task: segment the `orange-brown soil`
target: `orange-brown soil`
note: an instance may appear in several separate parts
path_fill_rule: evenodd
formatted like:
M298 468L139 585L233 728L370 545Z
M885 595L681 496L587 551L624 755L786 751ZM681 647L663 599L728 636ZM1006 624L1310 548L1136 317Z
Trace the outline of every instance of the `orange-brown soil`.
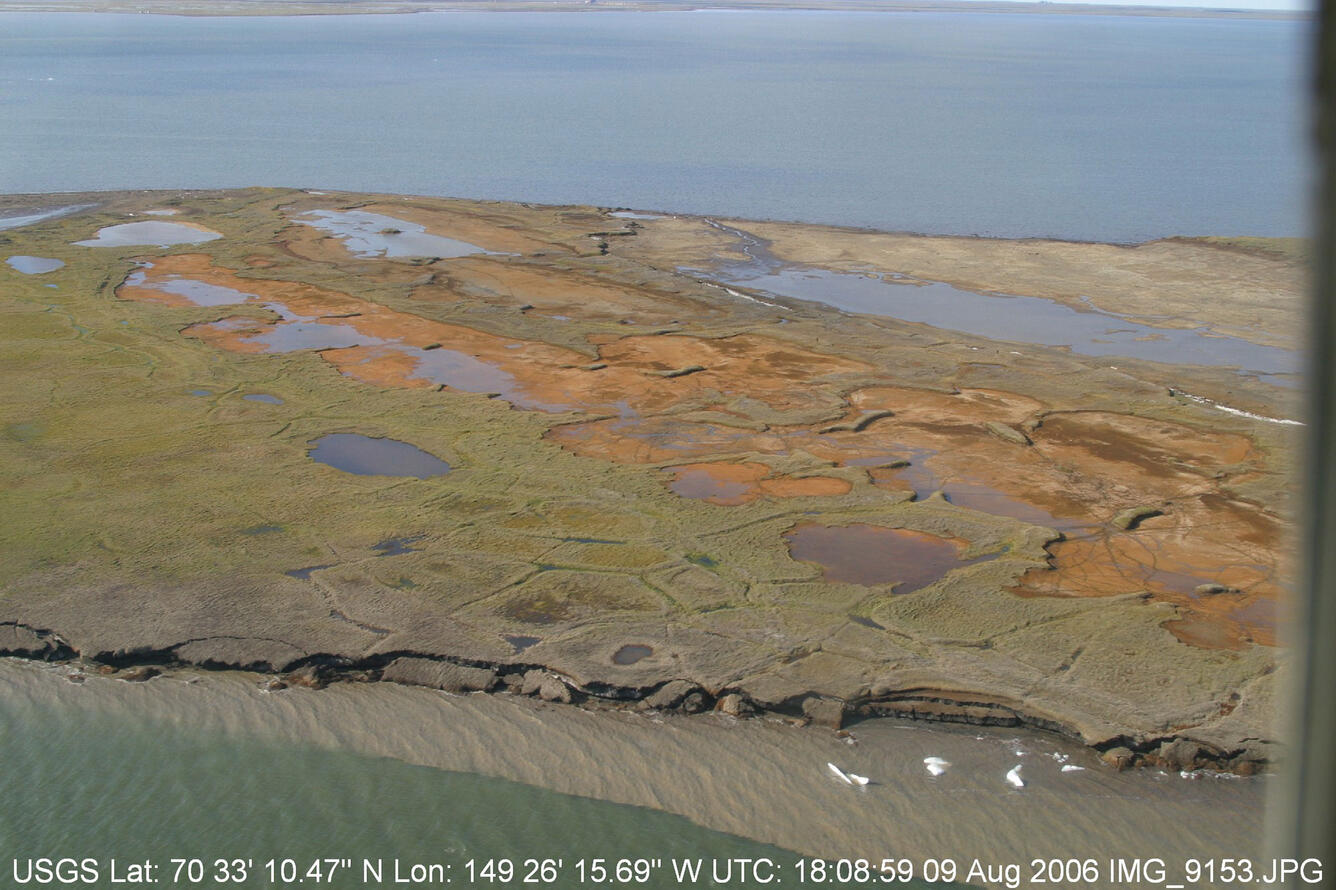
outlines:
M658 464L718 454L747 453L776 454L786 451L786 440L779 435L719 424L694 422L667 417L652 417L602 420L553 427L547 437L574 453L624 463Z
M140 285L122 284L119 297L185 307L192 301L159 288L171 278L187 278L253 295L246 301L317 323L339 324L382 343L320 350L320 355L346 375L382 387L454 386L473 392L498 392L518 407L576 414L576 422L553 426L549 439L578 454L624 463L665 465L672 474L671 490L718 505L736 506L765 497L838 496L854 489L848 479L777 472L755 456L798 457L825 466L862 467L871 487L895 492L940 490L959 506L1051 526L1071 536L1050 545L1051 568L1028 571L1013 591L1022 596L1107 596L1141 591L1179 606L1181 617L1164 625L1184 642L1199 646L1241 647L1247 641L1274 644L1274 606L1283 594L1278 552L1283 527L1275 515L1226 493L1224 482L1258 470L1259 459L1249 438L1109 411L1056 412L1037 399L997 389L944 391L892 385L889 375L862 361L819 352L772 337L747 332L713 338L675 334L589 335L590 353L437 321L315 285L235 274L201 253L154 258ZM647 298L575 276L554 278L487 258L456 259L449 282L417 288L473 292L593 317L648 311ZM297 321L228 314L216 321L191 325L182 332L229 350L253 354L267 349L257 336ZM1112 522L1118 512L1143 506L1164 513L1123 530ZM468 368L429 369L435 348ZM494 245L490 232L451 232ZM308 246L328 240L302 233L296 242ZM911 460L910 467L885 466L898 458ZM1201 593L1204 585L1216 585L1225 592ZM469 368L489 373L472 380Z
M551 438L578 453L636 464L752 454L785 455L800 451L845 467L919 455L908 467L867 467L869 481L894 493L915 491L911 478L929 478L956 505L1054 527L1072 537L1051 544L1052 568L1028 572L1014 591L1025 596L1106 596L1143 591L1185 609L1185 619L1165 626L1194 646L1247 640L1274 645L1274 607L1285 591L1280 576L1282 523L1258 506L1224 496L1219 485L1231 473L1247 472L1256 458L1248 438L1108 412L1048 414L1038 401L995 391L966 391L954 394L894 387L876 387L852 393L853 418L868 410L894 411L857 432L776 427L764 432L663 418L601 421L555 428ZM742 488L706 498L720 504L743 504L765 492L763 464L705 462L672 468L677 472L704 473ZM1151 504L1167 513L1124 531L1111 523L1120 510ZM990 421L1029 428L1030 447L1000 438L985 426ZM1205 584L1237 589L1238 593L1201 595L1194 592Z
M414 299L437 302L475 299L509 307L530 305L532 312L581 320L604 321L631 318L641 323L665 324L682 319L698 320L724 315L721 311L699 300L689 300L665 291L611 285L594 276L573 271L521 265L507 259L483 256L466 256L435 264L431 282L416 287L411 293Z
M213 265L207 255L178 255L155 261L140 286L124 284L116 291L123 299L144 299L178 306L191 304L188 299L156 288L154 283L175 278L190 279L255 295L248 302L280 307L305 320L326 321L393 344L420 350L443 348L472 357L514 378L515 390L503 393L524 406L553 411L577 410L587 413L659 412L692 403L703 406L744 397L764 402L776 411L800 410L831 403L831 389L797 384L869 370L865 364L812 352L771 338L745 334L715 340L684 335L623 337L599 348L595 361L586 355L538 341L508 338L399 311L334 291L303 284L240 276ZM385 385L399 376L400 385L419 386L418 366L384 348L371 355L360 345L352 356L340 357L336 348L321 353L351 376ZM297 323L278 319L242 325L230 317L217 322L192 325L182 332L235 352L268 352L255 338L265 328Z
M768 465L752 463L704 462L666 468L675 477L668 487L677 494L722 506L734 506L751 502L764 495L775 497L811 497L844 495L852 489L852 484L845 480L831 477L815 476L796 478L784 475L773 475Z
M343 374L366 382L385 387L402 386L426 388L437 385L423 377L413 376L417 367L418 360L413 354L380 346L372 345L325 350L321 356L336 367Z

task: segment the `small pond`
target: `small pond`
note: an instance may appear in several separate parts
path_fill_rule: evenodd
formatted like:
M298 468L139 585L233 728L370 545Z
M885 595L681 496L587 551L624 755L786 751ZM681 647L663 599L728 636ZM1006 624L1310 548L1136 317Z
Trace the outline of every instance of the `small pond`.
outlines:
M793 559L822 565L825 580L872 586L894 584L894 592L899 594L911 592L933 583L955 568L992 558L993 554L969 561L961 560L962 545L955 541L919 531L862 524L843 526L829 526L816 523L802 523L784 535Z
M359 210L337 211L316 210L305 213L294 221L304 225L312 226L341 238L350 252L361 258L391 257L429 257L448 258L489 252L476 245L427 232L424 226L393 217Z
M629 665L634 664L653 654L653 648L640 644L628 644L619 648L612 657L613 663L619 665Z
M408 443L388 438L378 438L357 434L338 433L326 435L314 441L308 455L316 461L356 475L379 475L425 478L446 474L451 468L447 462Z
M259 299L258 295L198 280L179 277L174 275L156 278L150 284L143 268L133 272L125 278L125 284L132 287L147 288L184 297L195 305L213 307L245 303L251 299Z
M57 259L40 257L19 255L9 257L6 261L10 267L23 274L43 274L55 271L65 266L64 262Z
M181 244L193 244L216 240L223 237L221 233L199 227L179 223L156 221L145 221L113 225L99 229L95 238L72 243L80 246L99 247L150 246L165 247Z
M742 503L756 492L756 483L766 473L766 468L743 464L708 463L687 466L667 467L668 471L674 473L675 477L668 486L673 493L686 498L704 500L721 505L733 505Z

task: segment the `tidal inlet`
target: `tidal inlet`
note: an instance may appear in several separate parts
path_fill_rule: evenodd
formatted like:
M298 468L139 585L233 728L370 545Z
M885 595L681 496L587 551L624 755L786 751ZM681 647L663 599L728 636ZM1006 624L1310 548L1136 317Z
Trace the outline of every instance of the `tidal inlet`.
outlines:
M404 851L463 871L466 862L564 859L557 885L576 886L576 856L642 856L652 886L691 885L666 864L674 855L773 859L791 879L811 860L868 860L906 878L1006 887L1006 874L969 869L1046 857L1098 861L1083 886L1114 886L1109 857L1256 855L1264 774L1277 756L1273 715L1285 672L1277 641L1290 587L1303 259L1289 241L1174 238L1130 245L927 236L596 207L257 188L225 191L112 192L0 199L0 217L24 220L2 232L0 634L10 734L35 726L73 762L98 762L103 750L144 772L141 806L164 825L114 837L90 857L172 856L251 857L249 881L286 886L282 862L348 856L342 886L374 886L361 861ZM411 840L352 817L325 835L290 820L268 836L228 827L228 844L199 842L226 818L205 805L161 808L184 779L163 761L222 771L241 756L271 780L239 778L220 799L243 812L269 793L301 806L340 808L336 791L419 802L385 822L414 826ZM28 790L40 818L1 817L17 857L61 856L47 787ZM450 825L467 811L504 813L447 843L419 820ZM527 812L567 814L544 827L517 820ZM290 781L307 769L339 781Z

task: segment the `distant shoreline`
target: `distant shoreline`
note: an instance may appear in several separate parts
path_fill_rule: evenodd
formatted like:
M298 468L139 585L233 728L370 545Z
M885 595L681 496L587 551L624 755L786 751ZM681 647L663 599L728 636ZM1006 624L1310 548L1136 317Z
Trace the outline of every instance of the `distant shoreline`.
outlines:
M1043 14L1294 21L1310 21L1315 17L1311 11L1172 7L1158 6L974 0L833 0L827 4L806 0L716 0L707 3L688 0L0 0L0 12L65 12L178 15L200 17L399 14L438 11L545 12L734 10L739 11L909 12L959 12L1005 14Z

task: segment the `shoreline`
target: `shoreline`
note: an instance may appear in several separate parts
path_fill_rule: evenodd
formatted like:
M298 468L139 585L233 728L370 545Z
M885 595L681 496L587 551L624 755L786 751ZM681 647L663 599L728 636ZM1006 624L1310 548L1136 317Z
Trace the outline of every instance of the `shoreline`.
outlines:
M723 212L695 212L607 205L549 204L502 198L425 194L406 195L386 192L352 192L333 188L297 187L298 191L310 195L331 197L373 195L383 198L417 198L482 205L514 205L557 208L575 208L591 206L604 213L634 212L701 222L708 220L753 223L779 227L793 226L859 235L880 235L912 239L957 239L965 241L1097 246L1128 249L1160 244L1182 243L1273 258L1298 259L1304 257L1312 239L1305 235L1241 235L1173 233L1141 240L1123 241L1081 239L1047 235L991 235L971 233L930 232L905 229L889 229L797 219L762 217L739 218ZM140 188L0 193L0 218L25 208L12 206L16 201L49 199L55 197L64 199L113 200L128 195L138 195L153 199L216 196L255 190L286 190L286 186L252 185L241 187L195 188Z
M1199 769L1252 777L1274 765L1268 752L1250 744L1228 751L1175 733L1141 740L1122 736L1096 742L1083 738L1081 732L1055 718L1028 712L1022 703L1001 701L985 692L918 690L841 702L812 692L797 692L778 702L760 703L741 686L710 690L683 678L668 678L640 687L584 684L542 664L495 662L428 652L390 652L359 660L320 654L307 655L283 666L256 662L182 659L173 651L186 643L156 651L80 653L53 632L0 621L0 658L12 657L38 664L73 666L126 682L145 682L167 671L191 669L227 673L258 673L270 677L263 687L270 692L296 687L318 690L337 683L382 683L432 689L455 695L511 695L593 711L660 712L690 716L713 711L735 719L779 720L793 725L825 728L847 736L847 727L868 720L912 721L925 724L1024 729L1081 744L1115 770L1159 768L1188 773Z
M242 673L168 672L147 682L127 683L93 673L6 659L0 662L6 713L43 715L78 726L116 721L146 731L226 740L253 751L255 743L342 752L431 768L494 777L556 792L673 813L706 828L822 858L907 858L1039 856L1208 856L1251 850L1258 841L1250 815L1260 812L1270 777L1246 779L1200 771L1183 777L1160 770L1109 771L1087 750L1023 731L933 727L888 720L863 721L846 736L776 720L738 720L719 713L596 712L513 696L457 695L387 684L337 684L320 691L298 688L266 692L264 677ZM865 788L851 788L829 774L828 760L872 778ZM1026 788L1012 788L1002 776L1019 762L1024 765ZM923 761L930 756L950 762L944 775L930 775ZM135 851L132 835L117 844L117 856ZM652 851L630 848L605 852L641 856ZM1173 830L1184 823L1194 826L1191 834ZM246 765L264 770L263 757Z

